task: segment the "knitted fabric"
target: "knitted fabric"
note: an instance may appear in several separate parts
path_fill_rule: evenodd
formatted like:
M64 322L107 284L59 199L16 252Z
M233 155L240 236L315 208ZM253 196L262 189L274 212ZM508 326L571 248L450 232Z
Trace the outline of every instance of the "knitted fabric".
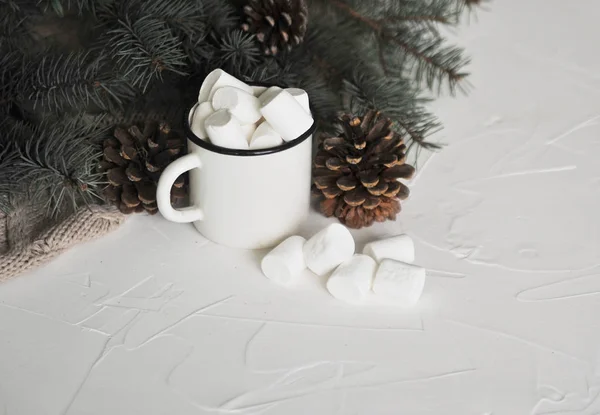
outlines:
M125 220L125 216L115 209L110 207L90 206L81 209L76 213L61 220L53 222L47 227L48 221L36 221L31 212L23 211L14 212L9 215L0 215L0 284L26 271L45 263L76 244L85 242L103 235L115 229Z

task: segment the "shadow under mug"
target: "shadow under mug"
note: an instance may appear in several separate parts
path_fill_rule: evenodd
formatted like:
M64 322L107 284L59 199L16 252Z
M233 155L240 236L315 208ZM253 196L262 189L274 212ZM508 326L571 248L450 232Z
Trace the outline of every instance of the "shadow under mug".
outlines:
M312 149L312 136L316 128L316 122L298 138L273 148L250 150L231 149L217 146L201 139L192 132L189 121L190 110L185 112L184 129L188 142L188 153L168 165L161 175L157 189L157 204L160 212L168 220L181 223L192 222L198 231L209 240L230 247L250 249L268 248L276 245L288 236L295 234L309 212L310 204ZM191 206L176 210L171 206L170 191L177 177L189 170L189 193Z

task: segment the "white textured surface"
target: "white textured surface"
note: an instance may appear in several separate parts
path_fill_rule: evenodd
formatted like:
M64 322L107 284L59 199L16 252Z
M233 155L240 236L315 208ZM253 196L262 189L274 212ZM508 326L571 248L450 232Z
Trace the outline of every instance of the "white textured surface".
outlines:
M412 185L413 194L398 221L354 233L360 247L371 238L407 232L416 240L416 263L428 268L428 282L419 305L407 311L377 306L357 308L335 300L325 290L322 279L309 277L295 290L275 286L260 274L259 263L262 252L238 251L208 243L189 225L171 224L157 217L135 217L114 235L70 251L45 268L0 286L0 415L10 415L309 414L424 415L600 414L600 189L600 56L598 52L600 1L581 0L572 4L563 0L498 1L491 3L493 13L480 13L478 21L460 32L459 40L473 56L471 81L476 88L468 98L438 101L435 108L447 127L438 137L450 145L428 162ZM304 231L306 237L329 222L315 215Z

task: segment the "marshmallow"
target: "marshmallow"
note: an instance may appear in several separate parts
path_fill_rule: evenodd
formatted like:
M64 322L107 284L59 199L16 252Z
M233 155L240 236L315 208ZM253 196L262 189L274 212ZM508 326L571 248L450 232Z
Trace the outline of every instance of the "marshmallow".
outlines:
M242 125L241 127L242 131L247 142L250 143L251 140L256 130L256 124L252 123L254 124L250 124Z
M263 101L261 112L267 122L280 134L284 141L291 141L298 138L304 133L309 130L313 123L311 115L306 112L298 102L289 92L283 90L269 97Z
M410 263L414 262L415 254L414 242L410 236L403 234L380 240L369 243L363 248L363 254L369 255L378 262L380 262L384 259L392 259L398 261Z
M223 109L227 109L239 120L241 124L252 124L256 122L261 118L259 99L250 93L234 87L222 87L215 91L212 100L212 104L215 110Z
M220 88L227 86L231 86L245 91L250 94L253 94L253 90L251 86L248 85L220 69L215 69L207 75L200 89L199 93L198 102L202 102L211 101L215 92Z
M251 149L259 149L270 148L275 147L281 145L283 141L280 135L272 128L268 122L264 121L257 127L255 131L250 140L249 147Z
M214 110L210 102L204 102L202 103L196 104L190 127L193 133L198 137L204 140L208 138L208 136L205 127L205 121L214 111Z
M321 276L326 274L348 259L354 254L355 248L355 244L352 236L347 228L338 223L334 223L323 229L316 234L307 241L303 248L304 258L308 268L317 275Z
M266 100L271 98L277 94L282 90L282 88L275 86L274 86L265 90L258 98L262 106Z
M302 89L296 88L286 88L285 91L286 91L292 95L300 104L307 113L311 114L309 99L307 92Z
M300 236L291 236L285 240L263 258L261 265L262 271L265 276L275 282L281 284L286 285L294 282L301 273L306 267L303 255L303 247L306 240Z
M258 97L268 89L267 87L263 86L252 86L254 96Z
M424 289L426 274L424 268L414 265L389 259L384 259L381 263L377 271L373 285L373 290L376 294L391 300L398 305L407 307L415 305L418 301Z
M327 288L333 297L346 302L355 303L359 302L366 297L371 288L373 278L377 265L375 261L370 257L362 254L356 254L337 267L327 282Z
M197 102L191 109L188 114L188 123L190 126L191 128L193 117L199 105Z
M211 114L205 121L205 128L211 143L222 147L234 149L248 149L248 143L238 120L230 114L228 110L222 109Z

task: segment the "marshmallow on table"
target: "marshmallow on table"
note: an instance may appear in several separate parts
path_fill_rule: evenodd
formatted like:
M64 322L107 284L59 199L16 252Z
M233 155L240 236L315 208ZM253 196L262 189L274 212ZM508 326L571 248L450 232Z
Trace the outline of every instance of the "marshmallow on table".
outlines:
M256 122L261 118L260 107L260 103L257 97L245 91L235 87L223 87L216 90L212 98L212 105L215 110L223 109L227 109L239 120L241 124L252 124Z
M196 108L192 116L190 126L193 133L198 137L204 140L208 138L208 136L205 127L205 122L206 118L212 114L214 110L210 102L204 102L202 103L196 104L195 108Z
M265 99L262 104L261 112L267 122L280 134L284 141L291 141L298 138L304 133L309 130L314 122L310 114L308 114L296 99L288 91L282 90L275 94Z
M377 266L376 262L370 257L362 254L357 254L338 266L329 278L327 282L327 288L332 296L340 300L352 303L360 302L368 293L371 289L373 277Z
M303 247L306 240L300 236L291 236L285 240L263 258L261 265L263 273L266 277L280 284L286 285L294 282L301 273L306 267L303 255Z
M258 97L268 89L268 87L262 86L256 86L254 85L250 87L252 87L254 96Z
M387 299L391 300L398 305L407 307L415 305L418 301L424 289L426 274L424 268L415 265L389 259L384 259L378 267L373 285L373 291L378 295Z
M306 112L310 114L311 113L310 108L309 97L307 93L307 92L302 89L298 88L286 88L285 91L286 91L292 95L300 104Z
M198 102L211 101L215 92L220 88L227 86L231 86L243 90L248 93L253 95L253 88L240 80L239 80L221 69L216 69L207 75L200 89L199 93Z
M317 233L306 242L303 249L305 262L308 268L314 273L321 276L326 274L351 257L355 251L355 244L352 236L347 228L340 224L334 223L323 229Z
M283 141L280 135L272 128L268 122L263 121L256 129L250 140L249 147L251 149L259 149L270 148L275 147L281 145Z
M204 125L206 129L207 134L210 139L211 143L222 147L234 149L248 149L248 143L245 135L239 122L228 110L223 109L216 111L206 118Z
M403 234L368 243L363 250L363 254L369 255L378 262L380 262L384 259L390 259L410 263L414 262L415 254L414 242L410 236Z
M272 86L267 89L261 94L258 97L259 101L262 106L266 100L271 98L277 94L281 91L282 91L282 88L276 86Z

